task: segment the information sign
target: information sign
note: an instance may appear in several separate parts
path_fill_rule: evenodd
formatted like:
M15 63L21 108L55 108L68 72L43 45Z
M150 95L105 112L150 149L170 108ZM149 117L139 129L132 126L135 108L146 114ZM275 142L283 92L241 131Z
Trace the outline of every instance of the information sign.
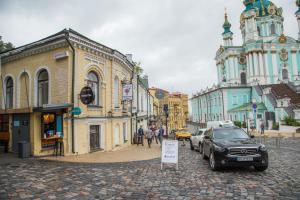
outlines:
M163 167L163 163L171 163L176 164L176 168L178 171L178 141L176 140L163 140L162 146L161 163L161 171Z
M123 101L132 101L133 97L133 89L132 84L124 84L123 87L122 91L123 90L122 96L124 97L122 97Z
M80 99L83 104L87 105L93 102L95 98L94 93L91 87L87 86L86 86L84 87L83 87L80 93Z

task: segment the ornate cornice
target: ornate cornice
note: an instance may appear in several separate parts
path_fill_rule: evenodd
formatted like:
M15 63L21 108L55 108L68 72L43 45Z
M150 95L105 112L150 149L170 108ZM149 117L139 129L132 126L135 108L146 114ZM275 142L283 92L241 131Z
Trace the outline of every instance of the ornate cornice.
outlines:
M53 42L48 44L44 44L39 47L37 47L29 49L25 49L24 51L17 52L12 52L11 55L9 54L3 56L2 58L2 62L3 64L17 60L18 60L22 58L31 56L42 53L50 51L56 49L68 46L66 40L62 39L61 40Z

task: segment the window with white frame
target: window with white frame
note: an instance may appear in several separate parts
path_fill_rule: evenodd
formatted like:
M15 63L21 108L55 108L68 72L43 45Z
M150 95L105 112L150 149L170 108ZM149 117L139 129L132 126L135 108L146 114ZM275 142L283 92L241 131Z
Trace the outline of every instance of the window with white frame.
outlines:
M10 76L6 81L6 103L5 101L6 105L6 108L13 108L13 93L14 89L13 80Z
M48 104L49 92L49 76L47 70L41 70L38 76L38 92L37 96L38 100L38 106L41 106L45 104Z
M99 106L100 105L100 101L99 96L100 96L99 85L99 79L96 73L94 72L89 72L88 77L87 75L88 81L87 80L88 85L92 88L95 98L94 101L90 104L89 105Z

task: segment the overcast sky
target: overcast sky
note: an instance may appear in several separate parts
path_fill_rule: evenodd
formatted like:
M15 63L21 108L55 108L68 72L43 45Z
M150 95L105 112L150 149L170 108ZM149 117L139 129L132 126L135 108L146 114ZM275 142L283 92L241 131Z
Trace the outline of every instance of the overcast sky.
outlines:
M224 10L226 6L234 35L234 45L241 45L241 36L239 28L240 15L244 7L242 0L111 0L47 0L0 0L0 33L5 41L10 41L16 46L24 45L55 33L65 28L71 28L90 38L110 47L118 50L125 54L132 53L135 61L140 61L145 72L149 76L150 86L159 87L171 91L178 91L191 94L217 82L217 77L214 57L217 50L222 43L222 25L224 21ZM297 9L294 0L272 0L278 6L283 7L285 22L285 34L297 38L298 28L296 18L294 14Z

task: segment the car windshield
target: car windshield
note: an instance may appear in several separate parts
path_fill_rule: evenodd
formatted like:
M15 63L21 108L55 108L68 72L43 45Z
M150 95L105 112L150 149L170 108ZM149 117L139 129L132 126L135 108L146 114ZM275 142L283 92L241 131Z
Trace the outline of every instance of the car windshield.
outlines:
M214 135L214 139L227 140L244 139L249 139L249 137L243 130L239 129L216 129L218 130L214 130L213 137Z

